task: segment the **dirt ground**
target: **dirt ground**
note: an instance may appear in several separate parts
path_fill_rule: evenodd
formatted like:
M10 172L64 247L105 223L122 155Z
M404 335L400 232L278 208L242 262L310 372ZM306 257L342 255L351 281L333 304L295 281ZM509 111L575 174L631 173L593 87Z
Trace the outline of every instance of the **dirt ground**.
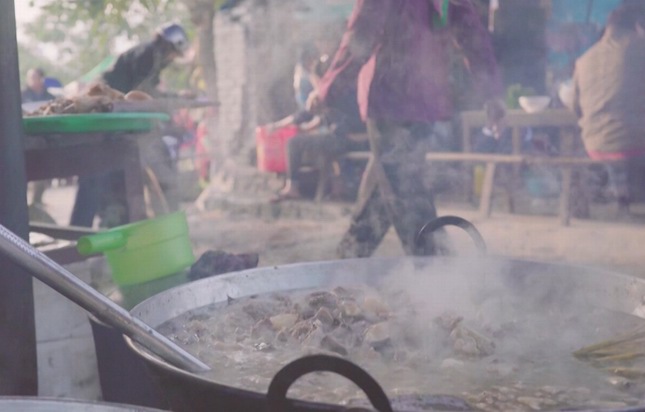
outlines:
M479 219L475 210L461 206L439 205L439 215L457 215L472 221L486 240L489 254L535 260L587 264L612 268L634 275L645 277L645 268L642 247L645 243L645 232L643 224L613 222L604 222L596 220L574 220L569 228L561 226L555 216L523 216L497 213L487 219ZM330 206L335 212L326 217L313 219L294 218L272 219L242 216L220 211L200 212L194 211L190 212L191 236L199 253L207 249L219 249L231 252L256 252L260 254L260 265L265 266L298 262L335 259L336 246L348 224L350 204ZM403 252L395 233L392 229L374 255L381 256L401 256ZM449 234L457 250L467 254L473 248L468 238L457 229L450 229Z
M486 240L490 254L537 260L597 265L616 269L645 278L645 260L643 249L645 242L645 223L592 220L573 220L570 227L561 227L556 216L538 216L514 215L495 210L491 218L481 220L473 208L462 204L450 204L439 202L439 214L461 216L472 221ZM256 252L260 254L260 265L265 266L299 262L335 259L336 246L348 225L352 206L350 203L327 203L317 207L311 202L304 201L277 207L285 208L302 207L305 212L287 213L272 209L265 213L240 212L235 205L219 210L200 211L193 205L186 205L195 251L199 255L209 248L233 252ZM61 224L66 224L74 193L71 187L49 189L44 196L47 211ZM395 233L390 231L375 255L380 256L401 256L403 253ZM468 252L472 247L466 236L456 229L448 231L458 251ZM261 199L247 200L253 204L254 210L266 209L268 201ZM319 214L310 212L319 209Z

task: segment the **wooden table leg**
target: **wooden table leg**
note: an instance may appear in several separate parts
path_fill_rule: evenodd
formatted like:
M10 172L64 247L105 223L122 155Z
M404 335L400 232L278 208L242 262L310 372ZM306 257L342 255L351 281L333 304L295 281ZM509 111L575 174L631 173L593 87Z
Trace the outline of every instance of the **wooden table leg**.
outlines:
M577 168L573 171L572 177L571 190L571 203L570 208L572 217L580 219L588 219L590 216L590 209L591 197L587 183L586 185L588 169L586 168L583 169Z
M564 155L569 156L573 156L575 152L576 148L576 138L577 136L574 129L570 128L561 128L559 132L560 134L560 152Z
M473 166L469 164L464 163L462 167L462 172L464 175L464 180L465 182L463 195L466 202L473 203L473 185L474 179L473 175L475 170ZM472 126L467 122L462 122L462 134L463 138L462 145L463 146L462 150L467 153L472 152Z
M144 195L142 169L138 145L135 140L129 140L124 148L127 154L124 160L123 172L125 192L127 207L127 218L129 222L133 222L147 219Z
M474 194L475 180L475 168L472 164L464 163L461 165L457 165L458 169L462 175L463 180L464 184L463 197L464 201L471 204L475 204Z
M329 179L328 179L331 168L331 159L325 157L320 160L320 165L318 169L319 174L318 179L314 201L317 203L321 203L324 199L328 184Z
M515 191L519 189L522 181L521 176L521 165L517 164L512 165L512 169L509 186L510 186L510 190L507 191L509 197L508 200L509 213L515 213L515 206L514 197ZM512 132L512 146L513 154L518 155L522 153L522 142L521 127L513 127Z
M479 210L482 217L490 217L492 209L492 199L494 184L494 180L496 169L496 163L492 162L488 162L486 165L485 173L483 181L481 197Z
M573 171L571 167L562 167L562 186L560 198L560 202L559 213L560 223L564 226L570 226L571 206L571 195L572 179Z
M520 127L513 127L512 130L512 148L513 154L520 154L522 150L521 131Z
M472 152L472 125L466 122L462 123L462 134L463 138L462 143L462 148L463 152Z

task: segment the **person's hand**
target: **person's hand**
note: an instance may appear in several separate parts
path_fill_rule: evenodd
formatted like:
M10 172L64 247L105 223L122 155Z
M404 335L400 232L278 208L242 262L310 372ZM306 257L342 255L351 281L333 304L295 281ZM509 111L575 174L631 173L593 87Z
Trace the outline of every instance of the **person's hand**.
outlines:
M487 120L487 126L488 128L496 139L500 138L505 128L505 123L506 109L504 103L500 100L491 100L485 103L484 108L486 112Z
M306 102L306 106L305 107L308 112L313 113L319 113L319 111L322 106L322 102L317 92L316 91L312 91L309 95Z

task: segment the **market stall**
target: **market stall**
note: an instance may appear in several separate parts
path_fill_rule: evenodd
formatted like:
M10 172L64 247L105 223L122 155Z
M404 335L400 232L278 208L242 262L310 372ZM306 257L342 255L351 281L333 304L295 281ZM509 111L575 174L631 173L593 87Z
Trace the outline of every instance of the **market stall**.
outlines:
M143 138L150 138L149 133L155 126L156 121L169 119L167 115L155 113L102 113L95 114L31 117L24 120L26 130L25 143L25 153L27 176L27 181L33 181L74 176L92 176L114 171L121 172L124 192L121 197L126 200L127 212L127 221L131 222L146 219L143 181L141 172L142 168L137 141ZM53 228L32 223L32 230L58 239L73 240L86 232L68 228L65 233L59 228ZM49 249L48 253L60 263L69 263L80 258L75 252L73 243L65 243L56 249Z
M461 410L468 411L525 410L645 410L645 356L639 347L617 348L609 339L634 329L642 333L645 314L645 280L598 268L485 256L485 243L473 226L456 217L448 218L476 238L476 253L469 257L441 256L360 259L267 267L250 270L232 264L227 275L206 264L200 277L185 276L194 259L185 215L179 223L148 228L146 224L115 228L79 243L78 252L116 251L116 259L107 254L122 300L103 294L28 245L26 185L31 180L119 171L123 173L130 222L145 219L137 140L145 138L157 120L163 120L164 102L150 102L146 111L136 104L114 105L108 113L43 116L24 121L20 112L12 1L6 16L0 18L0 52L6 58L0 65L0 175L4 177L0 186L0 339L5 350L0 355L0 395L37 395L32 275L114 329L121 345L125 333L129 358L110 357L105 363L117 369L113 384L131 388L132 403L183 411L393 411ZM567 110L550 110L540 114L512 111L507 118L513 129L513 156L519 156L521 127L553 126L568 131L575 127L575 120ZM335 372L357 383L358 388L316 373L305 378L287 395L287 390L303 375L321 371ZM469 130L486 125L483 112L464 115L464 128ZM14 411L38 406L39 400L3 399ZM73 402L57 401L52 410L75 410ZM165 262L179 249L183 258L176 268ZM563 152L568 153L574 145L571 132L563 138ZM152 400L128 381L141 378ZM603 352L587 345L600 341L613 352ZM84 128L70 127L70 120L89 119ZM158 270L150 277L133 279L152 266ZM425 229L434 226L440 218L421 228L416 240L422 242ZM643 337L628 334L626 340L640 346ZM84 410L123 410L95 405ZM122 262L123 278L115 267Z

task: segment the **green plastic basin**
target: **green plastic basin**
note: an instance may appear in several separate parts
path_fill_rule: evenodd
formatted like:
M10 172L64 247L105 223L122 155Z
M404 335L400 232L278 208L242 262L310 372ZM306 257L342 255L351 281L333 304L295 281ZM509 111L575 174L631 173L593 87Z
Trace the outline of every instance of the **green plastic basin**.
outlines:
M176 212L162 217L130 224L113 228L95 235L81 237L77 243L77 249L80 254L85 255L104 253L111 270L115 283L120 286L126 286L143 283L180 272L194 263L195 259L190 241L187 220L184 212Z

